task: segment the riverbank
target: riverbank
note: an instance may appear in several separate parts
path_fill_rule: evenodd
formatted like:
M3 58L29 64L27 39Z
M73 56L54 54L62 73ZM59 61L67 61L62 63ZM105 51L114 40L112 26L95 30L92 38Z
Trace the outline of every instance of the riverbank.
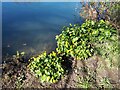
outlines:
M118 79L118 73L117 60L115 60L113 61L113 65L111 68L110 65L108 62L108 60L105 60L97 56L93 56L87 60L82 61L78 59L76 64L74 60L73 60L70 67L72 67L76 66L76 68L72 68L70 69L68 74L64 75L64 77L56 83L52 84L49 85L40 83L39 79L38 79L31 73L27 67L27 65L31 62L24 62L20 61L21 58L16 59L15 57L7 58L5 59L10 61L3 65L2 82L3 88L118 88L119 84ZM26 58L22 59L25 60L25 59ZM67 62L66 62L67 64L69 63Z

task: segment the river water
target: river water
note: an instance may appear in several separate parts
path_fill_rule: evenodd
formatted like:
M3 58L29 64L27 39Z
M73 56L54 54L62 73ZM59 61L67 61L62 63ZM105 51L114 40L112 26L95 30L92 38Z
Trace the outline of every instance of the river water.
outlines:
M76 23L80 23L80 25L83 21L83 20L79 15L79 10L81 6L82 5L78 2L73 2L75 3L69 2L51 2L45 3L47 2L37 3L22 3L8 2L10 3L6 2L2 4L2 50L3 56L6 55L12 55L16 53L16 51L20 51L21 52L23 51L27 53L40 53L45 50L49 52L52 50L54 50L56 47L56 43L55 36L61 33L63 26L68 26L71 22L72 24Z

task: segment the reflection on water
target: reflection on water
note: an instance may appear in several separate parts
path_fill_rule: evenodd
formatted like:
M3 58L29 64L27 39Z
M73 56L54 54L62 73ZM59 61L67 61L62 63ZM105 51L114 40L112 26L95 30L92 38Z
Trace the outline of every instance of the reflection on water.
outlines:
M75 11L76 5L82 6L79 4L81 3L65 3L67 2L61 3L28 3L11 3L5 2L7 3L3 3L3 26L3 33L2 31L3 37L2 36L3 41L2 45L3 49L3 55L10 54L15 54L17 50L20 51L24 51L27 53L35 53L39 52L39 53L44 50L50 51L55 49L56 45L55 36L60 33L63 26L68 25L71 23L82 22L82 20L79 16L79 13Z

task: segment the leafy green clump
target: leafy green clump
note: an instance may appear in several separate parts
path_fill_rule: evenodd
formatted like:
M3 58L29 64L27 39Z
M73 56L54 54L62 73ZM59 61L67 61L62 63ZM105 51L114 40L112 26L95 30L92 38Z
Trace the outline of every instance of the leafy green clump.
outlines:
M48 55L46 55L46 52L43 53L37 57L32 57L31 60L33 60L29 65L29 67L31 71L32 72L39 78L41 82L45 82L54 83L59 80L64 73L64 71L61 65L62 60L63 61L61 57L58 57L56 53L54 51Z
M48 82L52 83L57 82L64 73L65 72L63 68L62 67L61 62L63 61L62 58L63 56L68 57L72 57L76 59L84 60L94 55L100 55L104 58L113 58L113 56L117 56L120 49L118 45L118 39L117 30L112 27L109 23L109 22L101 20L96 22L94 21L89 20L87 21L81 25L75 24L76 25L71 25L67 27L64 27L62 32L61 34L56 36L57 43L56 54L54 51L48 55L46 55L46 52L43 53L37 57L32 57L31 60L33 60L29 65L30 70L39 78L41 82Z
M74 58L83 60L89 58L89 57L95 55L93 54L98 54L99 50L98 49L98 44L102 44L107 42L107 41L111 42L111 41L115 42L117 40L116 36L117 38L117 30L115 30L110 24L109 26L109 22L101 20L98 22L93 21L89 20L86 21L86 22L81 25L78 25L76 24L72 26L71 24L69 27L64 27L62 32L61 34L56 36L57 44L57 49L56 49L59 54L63 54L65 55L74 57Z

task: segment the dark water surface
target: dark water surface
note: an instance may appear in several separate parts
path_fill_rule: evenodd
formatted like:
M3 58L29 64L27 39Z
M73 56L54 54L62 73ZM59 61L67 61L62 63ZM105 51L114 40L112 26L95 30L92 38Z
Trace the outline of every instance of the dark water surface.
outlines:
M3 55L7 55L7 54L11 55L16 53L16 51L23 51L27 53L39 53L45 50L50 51L55 49L56 47L56 42L55 37L56 35L61 33L61 31L62 27L70 24L71 23L81 23L82 21L82 20L79 16L79 10L77 11L79 5L79 7L81 6L80 3L76 2L77 3L70 3L66 2L62 3L59 2L55 3L50 2L48 3L15 3L10 2L12 3L5 2L7 3L3 3L2 8L2 43Z

